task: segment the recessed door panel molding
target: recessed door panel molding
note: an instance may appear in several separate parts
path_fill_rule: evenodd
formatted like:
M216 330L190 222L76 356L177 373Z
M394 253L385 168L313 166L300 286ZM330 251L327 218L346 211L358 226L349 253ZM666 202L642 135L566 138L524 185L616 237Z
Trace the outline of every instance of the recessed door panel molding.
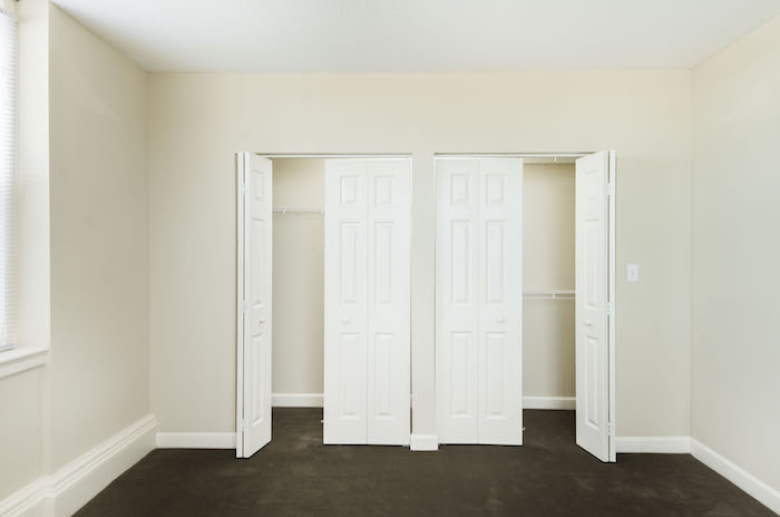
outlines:
M410 257L411 171L411 159L366 160L369 198L372 202L367 211L367 218L370 231L368 237L368 320L369 328L367 406L368 421L367 444L408 445L411 431L410 409L411 353L410 341L411 297Z
M326 159L325 203L325 342L324 443L406 445L410 441L410 222L411 160L404 158L376 159ZM340 349L336 345L344 332L354 337L354 350L348 358L339 355ZM348 399L343 395L347 389L356 393ZM340 405L349 403L349 412Z
M516 158L438 157L436 161L437 185L437 252L436 305L437 332L436 352L437 420L440 443L473 443L522 445L522 159Z
M614 321L609 309L614 306L614 234L614 154L604 151L580 158L576 161L576 244L575 248L576 286L575 335L577 423L576 443L602 461L615 461L614 426Z
M368 243L367 238L368 226L366 215L368 204L367 179L358 165L347 160L337 171L327 167L330 161L326 161L325 201L325 248L324 381L324 393L325 397L323 438L325 444L364 444L367 431L366 408L366 392L367 372L365 366L367 358L368 326L366 308L368 301L367 274Z
M522 160L518 158L480 158L480 232L479 261L480 281L479 336L480 352L479 405L480 411L479 444L522 445L522 362L523 222L523 179Z
M240 153L238 159L238 273L237 332L238 336L237 359L238 384L237 403L237 457L250 457L271 440L271 361L272 337L272 161L250 153Z

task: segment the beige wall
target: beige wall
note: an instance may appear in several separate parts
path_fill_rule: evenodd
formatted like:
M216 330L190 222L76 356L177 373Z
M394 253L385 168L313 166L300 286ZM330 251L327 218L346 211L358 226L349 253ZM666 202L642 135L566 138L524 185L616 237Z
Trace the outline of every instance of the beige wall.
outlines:
M688 435L690 418L690 263L691 85L689 72L558 72L501 74L373 75L151 74L149 80L150 269L152 405L164 431L233 431L235 419L235 151L307 153L393 152L413 154L412 329L414 432L435 432L434 383L434 180L432 155L436 152L583 151L614 148L619 152L618 269L617 433L622 436ZM628 260L642 265L642 283L627 285L622 273Z
M524 167L524 290L534 292L556 290L574 290L575 220L575 168L573 164L561 165L536 165L527 162ZM523 311L523 370L524 396L571 397L575 396L574 315L575 305L573 299L550 300L525 297Z
M323 393L324 248L323 214L274 214L273 301L273 361L272 390L274 394ZM324 161L320 159L273 159L274 205L280 207L299 207L314 208L323 206L324 180Z
M22 261L21 337L24 345L45 346L52 342L47 365L0 380L0 413L4 416L0 431L0 499L67 464L149 412L148 303L148 192L146 168L146 73L45 0L27 0L16 9L20 19L20 161L22 226L20 230Z
M57 468L149 413L148 337L148 216L146 160L146 73L58 9L52 6L50 17L50 135L52 348L50 364L52 423L52 467Z
M777 156L780 126L780 16L701 65L694 72L694 115L695 127L693 193L693 373L692 426L693 437L780 491L780 340L777 329L780 251L778 236L780 179Z

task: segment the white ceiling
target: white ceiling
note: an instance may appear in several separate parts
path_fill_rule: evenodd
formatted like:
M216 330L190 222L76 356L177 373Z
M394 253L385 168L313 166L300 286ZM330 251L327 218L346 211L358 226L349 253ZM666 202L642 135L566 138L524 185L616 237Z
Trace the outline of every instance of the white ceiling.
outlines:
M780 0L208 0L53 0L59 6L149 71L367 72L500 71L566 69L647 69L690 68L780 13Z

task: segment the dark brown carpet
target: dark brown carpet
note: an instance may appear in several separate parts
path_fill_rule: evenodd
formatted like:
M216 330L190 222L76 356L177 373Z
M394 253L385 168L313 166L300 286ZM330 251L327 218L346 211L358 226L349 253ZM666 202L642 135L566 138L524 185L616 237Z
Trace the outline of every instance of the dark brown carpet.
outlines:
M179 517L382 516L393 517L416 516L620 517L641 516L666 517L773 517L773 513L689 455L620 455L617 464L602 464L574 445L574 413L565 411L525 411L525 446L520 448L477 446L443 446L438 452L424 453L396 447L321 445L321 409L274 409L274 440L250 460L236 460L232 450L156 450L119 478L78 513L77 517Z

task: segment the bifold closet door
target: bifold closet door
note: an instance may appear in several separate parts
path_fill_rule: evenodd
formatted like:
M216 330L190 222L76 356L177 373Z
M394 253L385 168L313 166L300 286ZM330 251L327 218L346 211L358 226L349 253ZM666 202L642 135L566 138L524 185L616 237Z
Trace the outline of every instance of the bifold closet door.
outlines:
M403 158L393 159L329 159L325 166L325 309L324 440L325 444L372 444L405 445L410 441L410 220L411 160Z
M576 397L576 443L604 462L616 461L613 418L614 412L614 342L611 301L614 284L614 267L609 266L614 254L614 176L614 152L603 151L580 158L576 162L576 290L577 294L575 315Z
M446 157L436 159L437 191L436 326L436 380L439 439L440 443L469 443L522 445L522 160L518 158L472 158Z
M239 153L238 158L238 251L237 372L238 378L237 409L237 457L249 458L271 440L272 293L272 235L273 173L271 160L249 153Z

